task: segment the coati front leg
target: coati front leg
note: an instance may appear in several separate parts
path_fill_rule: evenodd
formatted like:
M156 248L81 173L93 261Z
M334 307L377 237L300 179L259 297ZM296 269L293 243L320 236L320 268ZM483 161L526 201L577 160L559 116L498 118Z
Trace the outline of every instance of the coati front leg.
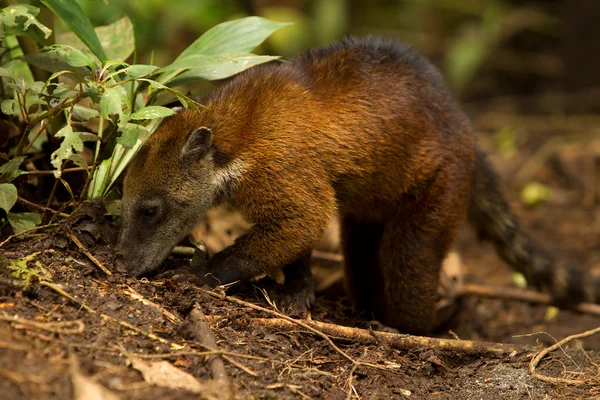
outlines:
M265 190L260 199L248 197L251 201L245 202L244 187L240 188L236 204L240 211L255 224L232 245L213 256L207 263L207 270L203 272L206 282L213 285L230 283L236 281L246 281L267 275L272 276L283 270L286 282L284 284L287 298L296 297L296 304L309 306L314 300L314 288L308 261L311 250L321 237L335 209L335 198L332 186L306 176L304 181L293 190ZM265 187L276 188L286 188L284 183L270 181ZM247 183L255 187L260 184L261 180L255 179Z

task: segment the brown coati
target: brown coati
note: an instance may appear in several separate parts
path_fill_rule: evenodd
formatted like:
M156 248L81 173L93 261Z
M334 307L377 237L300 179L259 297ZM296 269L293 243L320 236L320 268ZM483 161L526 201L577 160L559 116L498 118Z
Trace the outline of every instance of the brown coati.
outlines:
M313 298L308 259L312 247L317 243L334 213L339 212L348 289L357 309L387 325L406 332L425 332L432 328L440 268L466 216L482 237L491 241L504 260L527 277L529 282L550 292L561 305L596 299L583 270L558 263L520 228L519 223L499 189L497 177L483 152L478 149L471 124L452 98L438 70L408 46L390 40L349 38L330 46L317 48L279 65L258 66L234 77L206 97L203 109L183 111L165 120L140 150L125 177L122 210L123 223L119 245L133 275L152 272L209 208L226 201L234 205L254 226L227 248L211 257L201 279L208 283L226 283L284 272L293 294L310 304Z

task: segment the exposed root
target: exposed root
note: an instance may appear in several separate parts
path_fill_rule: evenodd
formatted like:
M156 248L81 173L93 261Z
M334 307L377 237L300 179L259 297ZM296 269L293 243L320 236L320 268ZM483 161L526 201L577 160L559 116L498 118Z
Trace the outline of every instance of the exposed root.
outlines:
M349 327L316 321L303 321L302 325L282 318L251 318L252 323L288 331L297 329L297 324L304 327L309 326L312 333L315 329L324 334L339 338L367 344L377 344L382 343L392 348L404 350L429 349L433 348L444 351L459 352L465 354L480 355L484 354L504 357L508 356L512 357L522 353L534 351L531 347L499 343L478 342L465 340L434 338L384 332L376 332L376 337L367 329ZM207 316L208 320L215 321L224 317Z
M596 328L582 333L571 335L548 347L540 351L534 356L529 365L529 371L534 378L548 383L557 384L577 385L590 384L594 383L599 384L598 380L591 382L590 379L571 379L559 377L551 377L538 373L536 369L540 361L549 353L565 345L571 341L577 339L581 339L600 333L600 327Z
M189 316L190 318L192 331L191 332L194 339L210 350L218 350L217 343L207 320L199 305L195 304ZM214 355L209 357L209 365L214 383L220 394L226 398L233 398L234 394L231 383L225 369L223 361L220 357Z

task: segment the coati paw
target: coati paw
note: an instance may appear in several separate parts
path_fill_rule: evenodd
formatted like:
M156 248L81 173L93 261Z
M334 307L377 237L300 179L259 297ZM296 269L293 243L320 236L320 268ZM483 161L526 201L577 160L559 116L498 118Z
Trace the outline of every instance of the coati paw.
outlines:
M310 285L305 282L291 281L286 278L286 282L279 284L275 283L267 288L270 297L281 310L288 315L303 318L307 317L312 306L315 300L314 286L311 279Z
M223 285L239 281L244 282L265 274L267 267L256 261L251 260L247 258L237 256L234 251L230 250L232 248L227 248L211 256L206 263L200 267L196 267L194 271L206 285L213 286Z
M271 295L281 307L283 311L290 315L303 317L307 316L312 305L315 301L314 283L310 267L309 260L310 254L299 257L299 259L283 268L285 279L282 284L275 284L270 291Z

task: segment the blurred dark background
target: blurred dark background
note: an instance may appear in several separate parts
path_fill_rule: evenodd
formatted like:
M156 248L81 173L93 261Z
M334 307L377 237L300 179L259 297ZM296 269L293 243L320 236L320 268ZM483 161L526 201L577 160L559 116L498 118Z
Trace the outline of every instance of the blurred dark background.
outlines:
M280 21L294 22L293 26L280 30L260 48L259 52L288 57L312 46L328 43L348 34L362 35L374 34L408 41L440 67L455 92L467 106L497 107L510 112L547 113L579 113L596 111L600 106L600 0L284 0L115 0L105 1L79 0L96 25L107 24L127 14L136 26L137 62L148 62L151 58L159 65L167 64L202 33L220 22L249 15L257 15ZM494 105L485 104L493 97ZM504 101L499 96L513 96Z

